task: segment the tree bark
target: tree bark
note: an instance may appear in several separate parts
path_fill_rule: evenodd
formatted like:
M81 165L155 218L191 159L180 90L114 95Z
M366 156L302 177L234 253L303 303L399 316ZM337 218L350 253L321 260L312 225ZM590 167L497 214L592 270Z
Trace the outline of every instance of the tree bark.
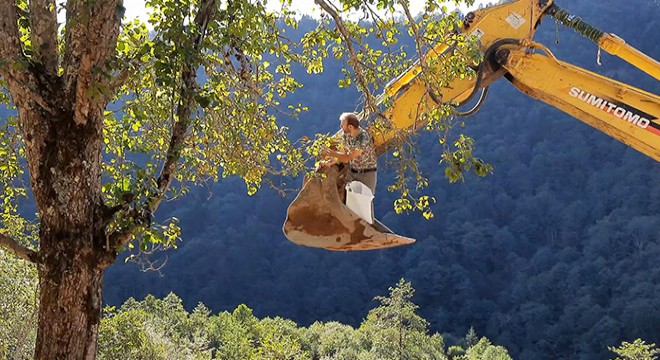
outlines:
M17 9L14 1L0 1L0 76L5 82L19 113L20 129L24 138L31 187L40 217L40 251L32 253L17 246L16 242L6 237L0 239L0 244L38 264L40 289L39 320L35 359L95 359L97 338L102 308L102 286L104 269L115 261L117 248L126 243L122 241L112 242L105 228L113 215L102 202L102 139L103 111L111 97L100 88L116 89L116 84L107 68L115 51L123 6L120 0L94 1L68 0L63 53L60 60L57 51L55 4L53 0L29 1L32 44L37 47L32 58L25 57L20 40ZM185 87L182 91L178 126L158 183L160 192L147 203L154 212L174 176L191 113L195 67L192 63L184 76ZM203 0L194 22L200 31L195 40L195 49L200 49L216 4L216 0ZM136 228L118 237L127 241L140 229ZM58 75L57 64L64 72Z
M105 228L106 222L101 199L101 165L102 105L90 106L86 121L80 123L70 108L57 113L52 113L34 105L19 107L21 121L24 132L31 185L41 219L40 226L39 276L40 292L39 320L35 359L94 359L96 354L97 332L102 310L102 286L104 269L114 260L115 251L106 247ZM50 89L57 89L58 84L54 81Z
M97 337L102 308L102 287L104 270L98 266L97 258L91 248L80 249L74 254L69 251L54 251L47 256L39 270L40 288L39 324L37 337L35 359L95 359L96 353ZM60 243L71 242L80 242L75 239L66 238L75 234L44 234L56 238Z

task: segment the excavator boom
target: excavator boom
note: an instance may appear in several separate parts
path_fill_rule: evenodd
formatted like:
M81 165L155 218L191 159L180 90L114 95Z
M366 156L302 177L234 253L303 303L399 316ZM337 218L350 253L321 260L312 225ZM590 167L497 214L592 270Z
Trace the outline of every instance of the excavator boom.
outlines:
M468 13L463 23L462 33L478 38L484 57L474 77L453 80L445 87L431 91L420 75L422 69L419 62L388 84L383 93L389 104L381 115L393 125L390 129L371 130L378 155L387 151L400 140L400 136L412 133L425 125L422 114L440 103L460 104L470 98L477 90L485 89L493 82L504 77L526 94L552 105L649 156L660 162L660 98L656 95L560 61L545 47L532 41L535 30L544 16L548 15L593 41L606 51L618 56L656 78L660 79L660 64L614 35L604 33L556 6L552 0L518 0ZM345 169L323 168L321 172L304 180L302 190L289 207L283 230L288 239L300 245L336 250L368 250L410 244L415 240L394 233L376 220L372 222L366 221L346 206L344 201ZM439 44L425 56L441 64L430 71L442 71L442 60L454 49L447 44Z
M509 49L504 48L497 51L496 58L508 72L507 77L511 83L527 95L545 102L567 113L656 160L660 160L660 97L645 91L572 65L556 59L549 50L539 44L528 44L528 46ZM530 48L543 49L544 53L529 53Z

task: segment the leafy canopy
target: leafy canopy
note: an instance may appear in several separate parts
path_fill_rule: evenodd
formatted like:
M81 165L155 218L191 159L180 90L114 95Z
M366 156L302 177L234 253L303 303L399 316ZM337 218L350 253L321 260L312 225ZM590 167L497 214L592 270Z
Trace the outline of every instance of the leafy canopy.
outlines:
M392 101L385 96L378 97L388 82L414 64L413 58L419 57L424 79L432 92L449 83L453 78L474 76L471 66L481 58L474 43L457 32L460 28L460 14L448 12L442 1L428 1L423 15L413 19L405 1L340 1L338 6L319 0L323 15L316 29L305 34L300 41L287 37L287 31L297 26L298 15L290 9L290 1L281 0L282 8L277 13L266 9L265 1L239 0L215 2L208 24L196 21L205 3L201 0L151 0L146 3L151 12L147 25L137 20L123 22L111 61L95 71L104 74L110 81L93 85L86 95L107 100L103 123L102 199L110 207L121 207L106 230L108 234L138 227L130 236L139 240L139 250L144 251L175 246L181 234L176 219L153 219L153 213L162 199L169 200L186 193L188 185L231 176L243 178L250 196L275 176L300 174L312 168L310 163L318 153L318 143L290 138L283 120L300 117L307 108L304 104L287 104L286 97L303 86L293 75L293 67L301 67L311 74L322 73L324 61L341 61L344 77L337 82L339 87L355 87L362 95L359 106L366 120L378 129L389 127L376 115ZM3 223L7 228L18 216L18 198L27 196L25 143L15 117L9 115L0 124L0 187ZM436 132L444 150L438 159L446 165L446 173L451 182L461 180L464 171L472 169L479 175L485 175L491 167L473 156L473 140L465 135L450 135L449 130L460 125L451 114L449 104L430 104L424 118L427 130ZM418 209L429 219L432 215L430 208L436 199L418 192L429 183L414 160L418 150L408 133L393 152L397 170L396 182L388 189L401 195L394 205L398 213ZM457 51L439 68L438 60L426 59L424 53L441 41L455 46ZM30 23L24 18L19 22L23 50L28 60L32 57ZM178 165L164 189L160 177L166 164L172 160ZM409 53L399 44L402 37L415 38L415 51ZM0 101L9 105L10 99L4 82L0 78ZM195 71L194 84L187 84L183 79L190 68ZM19 8L29 14L28 2L18 1ZM357 11L362 14L360 20L349 15ZM182 137L176 138L178 128L184 129ZM130 249L135 242L127 242Z

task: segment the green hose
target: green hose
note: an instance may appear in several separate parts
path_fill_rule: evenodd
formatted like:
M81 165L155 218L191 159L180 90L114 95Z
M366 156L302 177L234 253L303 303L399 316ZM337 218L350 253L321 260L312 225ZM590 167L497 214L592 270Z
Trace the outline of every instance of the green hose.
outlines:
M597 43L604 33L591 25L585 22L579 17L571 15L565 10L561 9L553 4L546 10L546 13L553 17L566 27L574 29L576 32Z

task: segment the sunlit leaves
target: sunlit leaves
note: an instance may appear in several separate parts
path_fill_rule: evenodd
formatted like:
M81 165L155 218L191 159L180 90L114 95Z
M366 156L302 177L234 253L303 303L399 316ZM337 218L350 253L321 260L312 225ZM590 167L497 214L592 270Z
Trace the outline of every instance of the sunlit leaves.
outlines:
M21 134L18 130L17 117L11 116L4 119L0 124L0 195L0 209L3 216L16 215L19 198L27 196L27 185L22 178L24 171L25 148Z
M38 295L38 282L37 269L34 264L18 258L5 249L0 247L0 304L0 358L7 359L30 359L33 355L37 329Z
M658 355L660 355L660 348L656 347L656 343L646 344L642 339L636 339L631 343L625 341L618 347L609 346L608 349L618 355L616 360L633 360L642 359L647 360L657 359Z
M5 248L0 247L0 358L7 359L22 359L32 357L36 337L38 310L38 282L37 267L32 263L19 258ZM3 235L9 236L23 245L33 248L38 236L38 228L35 223L27 221L17 214L13 211L0 213L0 230Z
M330 54L334 59L347 62L342 70L344 77L337 82L339 87L348 87L354 84L362 93L366 90L356 78L358 69L362 73L370 91L375 91L381 88L391 79L407 68L406 55L401 48L391 48L396 44L398 31L397 22L392 19L384 19L377 23L360 23L347 20L343 20L343 25L349 36L348 40L344 38L334 29L334 25L328 19L321 19L319 27L314 34L318 51L326 55ZM361 1L355 1L350 3L344 2L344 9L361 8L366 12L373 10ZM350 59L347 40L351 43L355 52L356 59ZM378 48L372 46L373 38L381 38L383 46ZM326 44L330 48L330 52L323 48Z
M140 68L146 66L148 61L153 57L153 43L149 37L149 33L146 25L137 19L132 21L124 23L118 38L116 48L116 52L109 66L111 66L113 75L118 73L127 72L126 76L134 77L138 74ZM120 89L117 95L125 95L126 89Z
M305 34L301 40L302 54L310 59L306 68L308 73L321 73L323 70L323 59L328 56L327 45L329 41L340 39L335 32L321 26L318 27L318 28Z
M17 0L16 3L16 9L19 10L18 23L18 28L20 36L20 42L22 46L23 52L29 58L32 54L32 43L30 39L30 25L29 16L28 1L24 0Z
M148 257L157 252L173 248L177 248L181 233L181 229L178 224L178 219L174 218L164 221L165 225L154 223L143 224L143 229L136 245L130 242L127 246L129 254L124 261L127 262L133 262L139 265L144 270L158 270L164 265L166 261L153 261Z
M303 152L287 139L287 129L277 124L277 116L296 117L307 108L301 104L281 108L280 102L301 86L292 76L291 65L296 62L314 72L322 72L322 61L301 55L292 42L282 35L286 29L274 14L267 12L262 3L249 1L220 2L213 11L206 35L199 49L194 41L202 30L196 22L200 1L183 1L154 0L147 3L153 10L149 20L154 32L147 36L145 25L135 22L125 24L117 46L117 68L130 73L116 97L118 103L109 107L104 119L105 173L104 195L109 204L128 204L111 225L110 229L121 229L135 224L134 219L153 218L142 205L151 196L170 198L180 193L187 183L197 183L229 176L238 176L245 180L247 194L252 195L260 188L264 177L271 175L296 174L304 170ZM180 156L172 185L166 194L160 194L156 183L163 161L176 150ZM171 244L149 224L138 224L145 233L137 240L141 248ZM193 89L185 89L190 98L181 98L184 93L182 75L189 68L197 70L196 83ZM187 131L181 143L173 144L170 139L176 123L186 124ZM284 24L296 25L284 9ZM180 111L187 106L189 111Z
M462 134L461 134L454 143L453 149L447 150L442 154L442 161L448 165L445 168L445 174L452 183L463 179L463 174L473 168L476 174L480 176L485 176L492 170L492 166L473 156L474 141L470 138Z
M10 95L8 90L6 86L6 82L1 78L0 79L0 106L8 106L11 102ZM0 66L5 66L4 61L6 60L0 60Z

